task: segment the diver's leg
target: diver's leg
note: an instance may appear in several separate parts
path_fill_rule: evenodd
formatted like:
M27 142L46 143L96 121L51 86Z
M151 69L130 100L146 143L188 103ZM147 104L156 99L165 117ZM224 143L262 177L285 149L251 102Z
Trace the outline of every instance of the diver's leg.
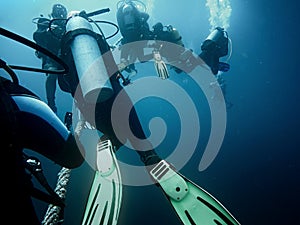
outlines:
M126 42L124 45L120 46L120 57L121 61L127 61L125 62L129 61L130 55L130 48L128 44Z
M116 97L118 94L118 101L116 102L114 98L111 102L111 105L116 104L115 108L119 110L116 116L113 111L112 106L110 108L109 117L110 121L114 119L117 115L119 123L113 127L110 125L114 135L113 135L123 146L128 140L135 151L138 153L142 162L147 166L152 165L157 163L161 160L153 148L152 144L149 142L141 124L138 114L130 97L122 87L116 82L112 82L113 87L115 91ZM116 132L118 132L118 138L116 136ZM128 125L129 125L130 130L127 129ZM129 116L127 111L130 110ZM122 117L123 119L118 118Z
M111 83L113 87L114 91L114 97L104 102L96 104L96 108L93 115L91 108L87 104L82 108L80 109L86 120L94 125L92 121L95 121L95 128L104 134L109 137L113 144L116 149L118 149L122 146L128 141L140 156L141 160L146 166L154 164L160 161L160 158L158 157L151 144L147 139L139 119L136 111L130 97L123 89L117 80L118 79L111 79ZM127 112L129 108L130 112L129 117ZM116 118L119 122L114 122ZM128 132L128 125L130 129ZM116 101L116 96L118 98Z
M57 111L57 109L55 101L56 85L57 79L57 75L55 74L48 74L46 80L46 91L47 103L52 110L56 113Z
M139 48L135 45L137 45L135 41L134 43L126 43L120 47L120 65L123 64L121 70L121 71L124 70L129 73L134 73L134 76L137 72L137 71L135 67L135 63L139 54L137 51L139 51ZM125 66L126 64L126 68ZM120 67L119 68L120 70Z
M157 164L161 159L157 154L153 148L151 143L148 141L141 124L136 111L133 106L130 114L129 123L131 129L133 133L138 139L138 141L135 141L129 140L133 146L133 148L136 144L136 151L139 155L141 160L145 165L145 166L149 166Z

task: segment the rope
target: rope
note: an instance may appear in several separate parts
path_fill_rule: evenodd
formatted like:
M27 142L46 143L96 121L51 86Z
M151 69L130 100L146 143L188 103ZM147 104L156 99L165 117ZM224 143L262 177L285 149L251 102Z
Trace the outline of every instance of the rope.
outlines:
M43 225L54 225L61 224L63 219L60 215L61 215L62 211L61 207L54 205L50 204L45 214L44 220L42 222ZM66 187L69 181L69 180L71 169L65 168L63 167L58 174L58 180L56 186L55 191L59 196L60 198L64 200L66 197Z

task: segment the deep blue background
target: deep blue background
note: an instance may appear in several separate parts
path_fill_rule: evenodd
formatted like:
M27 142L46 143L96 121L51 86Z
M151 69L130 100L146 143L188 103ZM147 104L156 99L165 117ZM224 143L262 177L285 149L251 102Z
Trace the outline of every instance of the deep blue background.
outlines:
M243 225L264 225L268 224L289 225L300 223L298 202L300 198L299 179L299 144L300 136L299 127L300 123L299 64L299 3L293 2L257 0L231 0L232 12L228 32L233 44L233 54L230 61L231 70L223 75L227 85L226 97L234 106L227 111L227 130L221 150L213 164L206 170L200 173L197 168L203 150L200 142L198 151L181 172L214 195L228 208ZM190 0L182 1L166 1L153 1L152 22L161 21L172 24L180 31L187 47L199 52L200 45L209 32L208 14L203 1ZM160 190L156 186L134 187L125 186L120 221L122 225L131 224L180 224ZM29 38L36 27L30 22L32 18L38 16L42 10L46 14L54 1L14 1L4 3L0 15L1 26ZM67 196L67 206L65 214L65 224L72 225L80 224L81 215L87 195L87 190L93 174L87 164L73 171ZM34 52L0 37L0 56L9 63L36 66L40 66L40 62L34 56ZM62 1L71 9L97 9L109 6L114 10L104 19L115 20L114 13L115 2L109 1L85 1ZM39 75L19 72L21 83L37 93L44 99L44 75ZM72 103L67 94L58 92L59 117L63 117L65 111L69 111ZM59 168L41 157L44 162L44 169L50 182L55 186L56 174ZM36 202L37 209L42 217L46 206L44 203Z

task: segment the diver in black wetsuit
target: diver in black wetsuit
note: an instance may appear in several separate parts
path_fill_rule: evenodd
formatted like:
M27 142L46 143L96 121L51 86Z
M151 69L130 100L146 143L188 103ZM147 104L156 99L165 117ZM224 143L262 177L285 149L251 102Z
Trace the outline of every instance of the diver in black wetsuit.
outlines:
M121 62L125 64L129 61L135 61L138 57L139 61L145 61L150 59L149 57L145 57L143 51L143 47L145 47L142 42L140 46L133 49L125 45L128 43L151 39L152 33L150 30L148 22L149 16L146 12L141 12L143 11L138 10L134 2L130 1L124 4L123 4L118 8L117 13L117 21L122 37L120 44L121 44ZM136 71L134 64L130 64L124 69L128 72ZM138 43L135 44L138 45Z
M58 56L60 55L61 41L62 36L65 32L65 21L67 17L67 9L63 5L59 4L54 4L52 8L51 17L50 19L44 18L45 17L40 17L37 22L37 30L33 34L33 38L36 43L52 52L53 53ZM46 82L45 86L46 90L47 103L52 110L56 113L57 112L57 108L55 100L56 87L57 79L57 74L47 73ZM49 57L37 51L36 52L36 56L42 59L42 68L48 70L54 70L59 69L59 65L53 60Z
M8 181L3 180L4 194L9 199L8 204L4 205L5 215L13 215L8 218L10 224L24 224L37 225L41 223L35 212L31 197L41 196L41 192L38 192L33 186L31 180L31 176L26 169L26 160L32 160L25 155L23 150L28 149L36 152L46 157L57 164L67 168L75 168L80 166L84 160L83 156L79 149L74 137L51 109L32 92L18 84L16 78L12 81L0 76L0 117L1 137L0 148L2 151L2 159L6 161L9 167L5 172L8 176ZM63 205L56 196L50 196L51 203ZM1 68L8 68L5 63L1 60ZM42 194L43 197L49 196Z

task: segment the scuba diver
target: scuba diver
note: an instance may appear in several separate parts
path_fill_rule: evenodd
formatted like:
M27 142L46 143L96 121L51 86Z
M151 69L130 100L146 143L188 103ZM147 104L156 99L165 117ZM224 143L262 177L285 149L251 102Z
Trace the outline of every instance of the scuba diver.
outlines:
M151 59L144 56L143 49L145 47L141 42L141 45L134 49L130 49L130 48L126 46L127 43L136 42L144 40L149 40L152 35L148 24L149 14L145 12L139 10L136 5L133 1L126 1L126 3L121 5L117 10L117 21L122 37L119 41L121 45L120 48L122 48L121 53L121 63L122 61L121 67L126 64L128 64L128 61L134 61L138 58L140 62L145 61ZM133 63L129 65L119 69L129 72L137 72ZM130 59L127 58L130 57Z
M88 13L81 11L69 18L66 27L66 33L62 40L62 59L66 62L69 67L69 72L64 76L59 76L59 84L62 90L70 93L74 99L76 106L85 120L111 140L114 147L118 149L127 141L121 140L116 135L111 119L112 108L116 98L123 89L123 87L120 83L120 78L123 78L112 55L111 49L105 37L101 34L93 32L89 24ZM130 127L135 136L141 139L146 139L144 132L132 103L128 95L124 94L122 97L122 105L132 108L129 119ZM153 149L147 149L150 151L138 151L143 162L147 165L151 165L161 159L155 154ZM89 54L86 54L86 49L89 49ZM97 77L92 74L99 74ZM141 147L135 146L139 149ZM120 124L118 127L122 127Z
M71 94L74 100L78 116L74 134L80 139L83 129L97 130L104 135L99 138L97 145L97 157L92 164L96 169L94 180L86 207L83 224L116 224L120 208L122 186L115 153L123 146L128 143L132 149L136 151L150 176L162 189L183 224L222 224L239 225L238 221L214 197L179 173L167 162L158 155L145 134L134 105L125 88L127 84L115 60L111 49L102 31L100 33L94 32L91 22L95 22L89 17L109 11L109 8L91 13L81 11L70 13L66 26L66 32L62 40L62 58L69 67L69 72L64 76L59 76L58 82L62 90ZM127 12L136 12L131 6L128 1L130 7L121 11L125 13L124 18L128 19L124 28L131 30L135 25L133 18ZM134 38L130 35L128 40L147 38L138 34ZM119 82L121 77L123 85ZM103 149L108 149L105 154ZM105 198L105 203L101 202Z
M61 45L60 47L62 35L65 33L65 21L67 17L67 11L66 7L60 4L54 4L52 7L52 11L49 19L42 16L36 19L37 26L37 30L33 34L33 38L36 43L45 48L49 50L53 53L59 56ZM47 103L52 110L57 114L57 109L55 100L55 96L57 83L57 74L46 73L46 81L45 85L46 91ZM42 60L42 68L48 70L54 70L59 68L59 65L49 57L43 54L36 50L36 56Z
M64 202L51 188L43 175L40 161L35 157L31 157L24 153L24 149L32 150L46 157L50 160L61 166L69 168L75 168L80 166L84 162L83 154L78 147L74 137L46 103L40 100L34 93L20 85L14 71L2 60L0 60L0 67L8 72L13 77L12 81L1 76L0 79L0 103L1 149L5 155L3 158L12 164L7 171L10 182L5 185L5 194L12 197L4 208L7 215L11 215L11 212L16 212L16 215L10 218L10 223L14 223L19 224L24 223L34 225L40 224L40 220L37 216L32 200L32 197L64 208ZM47 191L47 192L42 191L34 186L31 180L32 174L36 177Z

